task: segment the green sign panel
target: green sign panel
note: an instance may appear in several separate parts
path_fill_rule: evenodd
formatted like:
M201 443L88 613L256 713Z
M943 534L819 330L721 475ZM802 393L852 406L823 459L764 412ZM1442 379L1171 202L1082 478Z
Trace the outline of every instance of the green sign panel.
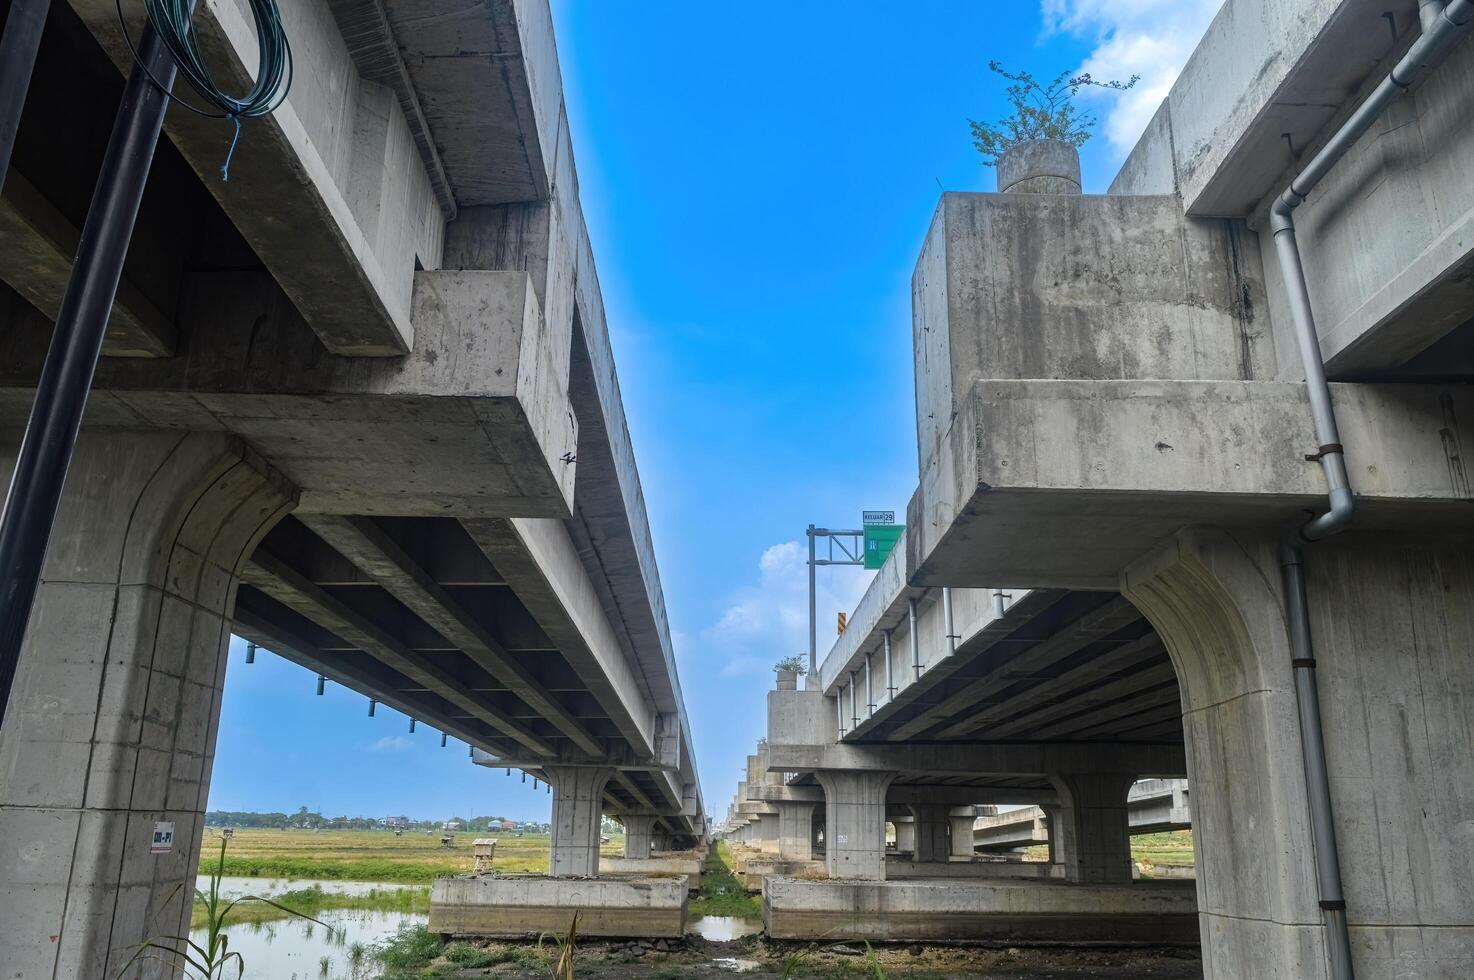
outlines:
M893 550L897 541L905 529L905 525L891 524L867 524L863 525L864 568L871 570L880 569Z

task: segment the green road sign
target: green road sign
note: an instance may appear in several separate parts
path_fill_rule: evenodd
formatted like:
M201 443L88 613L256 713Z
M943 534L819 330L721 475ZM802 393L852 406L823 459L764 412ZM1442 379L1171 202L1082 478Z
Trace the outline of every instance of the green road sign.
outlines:
M891 553L906 526L895 524L864 524L863 531L864 568L874 570L881 568Z

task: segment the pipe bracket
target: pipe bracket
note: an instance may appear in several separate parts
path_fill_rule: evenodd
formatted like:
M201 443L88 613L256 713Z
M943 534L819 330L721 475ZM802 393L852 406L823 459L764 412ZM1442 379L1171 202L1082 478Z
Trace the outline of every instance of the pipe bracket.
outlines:
M1304 458L1309 462L1320 462L1325 456L1333 454L1340 454L1344 455L1344 447L1339 443L1328 443L1318 447L1318 451L1313 454L1306 454Z

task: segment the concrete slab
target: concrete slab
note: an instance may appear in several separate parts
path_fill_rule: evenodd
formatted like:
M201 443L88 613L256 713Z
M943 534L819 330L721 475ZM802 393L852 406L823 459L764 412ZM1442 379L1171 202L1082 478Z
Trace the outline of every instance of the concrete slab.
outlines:
M433 932L458 936L513 937L567 932L574 913L578 912L578 934L582 936L677 938L683 935L687 903L687 882L682 874L665 877L645 877L624 879L586 878L551 878L539 876L468 876L437 878L432 885L428 928Z
M601 876L641 878L656 876L683 876L687 878L689 890L694 892L700 889L702 862L700 856L684 856L652 857L644 859L634 859L602 855L600 859L599 872Z
M963 881L959 880L865 881L811 881L771 876L764 886L764 926L769 939L902 941L977 940L1198 944L1195 888L1188 882L1133 883L1128 885L1078 885L1040 881Z

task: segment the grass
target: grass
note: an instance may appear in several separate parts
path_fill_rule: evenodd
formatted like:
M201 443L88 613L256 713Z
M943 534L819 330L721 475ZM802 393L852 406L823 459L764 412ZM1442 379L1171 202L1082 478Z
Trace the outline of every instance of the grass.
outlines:
M476 834L458 834L454 848L441 848L438 834L408 833L398 838L390 831L321 831L244 829L235 831L226 859L224 873L230 876L421 883L427 884L437 876L470 872L473 868L472 841ZM493 835L498 841L494 866L500 872L546 872L551 840L545 835ZM615 857L623 853L623 837L618 835L600 850Z
M699 896L689 902L688 913L693 919L705 916L726 916L749 919L761 918L761 897L747 894L745 887L732 871L732 857L726 841L719 841L709 850L704 862Z
M232 924L275 921L291 917L291 913L315 918L324 911L346 909L385 912L426 913L429 906L429 887L375 889L363 895L347 895L326 893L318 885L266 896L289 912L268 904L254 903L238 905L231 915ZM208 910L203 900L197 897L192 911L191 930L203 928L208 922Z
M1158 833L1135 835L1131 837L1131 851L1134 862L1150 866L1176 866L1191 867L1194 862L1194 847L1191 829ZM1043 861L1048 859L1048 845L1038 845L1028 848L1028 854L1031 859Z

